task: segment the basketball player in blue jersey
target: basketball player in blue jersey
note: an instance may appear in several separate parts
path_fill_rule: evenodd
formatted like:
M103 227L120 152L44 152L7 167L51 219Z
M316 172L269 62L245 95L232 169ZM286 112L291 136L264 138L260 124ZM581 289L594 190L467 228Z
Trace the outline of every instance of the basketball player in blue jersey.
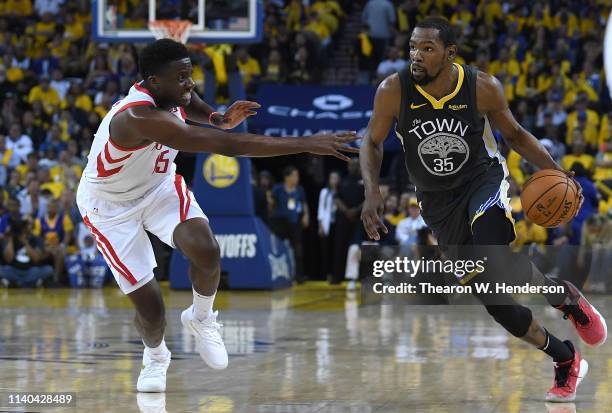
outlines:
M536 138L517 123L508 107L502 86L496 78L469 66L454 63L457 51L454 30L446 19L430 17L417 24L410 38L410 55L412 64L405 70L387 77L379 86L375 98L373 111L360 152L360 161L366 194L361 219L370 238L380 240L380 231L387 232L382 220L384 205L379 189L379 176L383 153L382 144L395 120L397 135L402 144L409 176L416 186L423 217L437 238L440 247L479 245L508 245L515 237L509 207L507 173L505 162L497 147L491 128L498 129L510 147L538 168L559 170L572 176L556 163ZM491 315L509 332L542 350L552 358L555 364L555 380L545 398L549 401L571 401L575 399L576 388L587 372L589 366L569 340L563 342L539 325L529 309L516 303L509 295L499 302L491 302L477 295ZM607 333L605 320L572 283L562 281L565 293L545 295L546 299L572 322L582 340L588 345L599 346L606 340ZM523 261L513 262L511 276L527 274L528 279L540 285L557 286L556 282L542 275L525 257ZM501 273L506 269L495 268Z

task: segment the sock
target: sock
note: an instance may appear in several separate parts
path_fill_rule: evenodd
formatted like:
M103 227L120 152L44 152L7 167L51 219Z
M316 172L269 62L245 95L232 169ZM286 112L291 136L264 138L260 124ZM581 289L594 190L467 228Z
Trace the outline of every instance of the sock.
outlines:
M169 351L166 345L165 340L163 337L162 340L160 344L156 347L148 347L145 343L145 349L149 354L151 356L155 358L159 357L163 357L167 355Z
M573 360L574 356L573 350L564 342L560 341L559 339L552 335L545 329L546 335L546 342L544 346L538 349L543 351L552 358L555 363L561 363Z
M193 314L197 321L201 321L205 320L212 314L212 310L215 297L216 293L211 296L205 296L198 293L192 287L193 293Z

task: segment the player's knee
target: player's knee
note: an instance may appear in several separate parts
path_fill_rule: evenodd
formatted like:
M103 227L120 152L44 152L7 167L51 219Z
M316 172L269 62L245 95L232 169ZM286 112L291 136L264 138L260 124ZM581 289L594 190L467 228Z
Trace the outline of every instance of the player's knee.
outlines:
M202 269L215 268L220 264L220 248L215 238L201 237L194 237L193 241L194 245L190 248L193 253L188 256L191 263L197 267Z
M488 305L486 308L490 315L511 334L516 337L523 337L528 333L533 317L530 309L526 307L518 305Z

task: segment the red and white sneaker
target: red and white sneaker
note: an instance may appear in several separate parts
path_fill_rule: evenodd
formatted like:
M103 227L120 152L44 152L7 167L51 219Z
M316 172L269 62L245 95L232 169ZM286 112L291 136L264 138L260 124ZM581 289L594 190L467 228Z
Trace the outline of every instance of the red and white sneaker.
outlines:
M568 291L568 303L555 307L564 313L564 319L569 319L573 324L579 336L584 343L590 346L595 347L602 345L607 340L607 328L606 321L596 308L589 303L581 292L571 282L563 281Z
M546 400L552 402L570 402L575 400L577 387L586 375L588 371L588 362L582 358L580 353L575 350L571 342L567 340L563 342L571 348L574 353L574 358L569 361L561 363L556 363L554 368L555 374L553 385L548 391L546 395Z

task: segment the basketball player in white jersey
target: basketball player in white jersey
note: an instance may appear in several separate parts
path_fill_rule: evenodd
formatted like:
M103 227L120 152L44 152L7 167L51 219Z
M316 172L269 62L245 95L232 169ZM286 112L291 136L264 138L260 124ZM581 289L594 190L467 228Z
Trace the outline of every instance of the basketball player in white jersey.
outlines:
M136 308L135 323L144 343L143 368L137 381L137 390L143 392L163 392L166 388L166 372L172 356L164 341L165 311L159 286L153 276L156 261L146 231L150 232L172 247L179 249L190 261L189 275L193 286L193 304L181 314L181 322L194 337L200 356L213 369L224 369L228 364L228 356L216 322L217 312L213 312L213 304L220 278L220 259L219 248L208 224L208 220L180 175L176 174L174 160L179 150L194 152L212 152L229 156L273 156L307 152L323 155L332 155L344 160L349 158L340 152L358 152L346 144L356 139L355 133L325 134L306 138L274 138L244 133L228 133L212 128L197 127L185 123L186 119L227 129L233 128L255 112L259 105L253 102L236 102L223 114L215 112L196 95L192 78L192 64L184 44L163 38L147 46L140 53L139 66L143 81L133 86L126 97L115 104L102 121L97 131L77 193L77 202L85 223L96 238L97 243L122 291L130 298Z

